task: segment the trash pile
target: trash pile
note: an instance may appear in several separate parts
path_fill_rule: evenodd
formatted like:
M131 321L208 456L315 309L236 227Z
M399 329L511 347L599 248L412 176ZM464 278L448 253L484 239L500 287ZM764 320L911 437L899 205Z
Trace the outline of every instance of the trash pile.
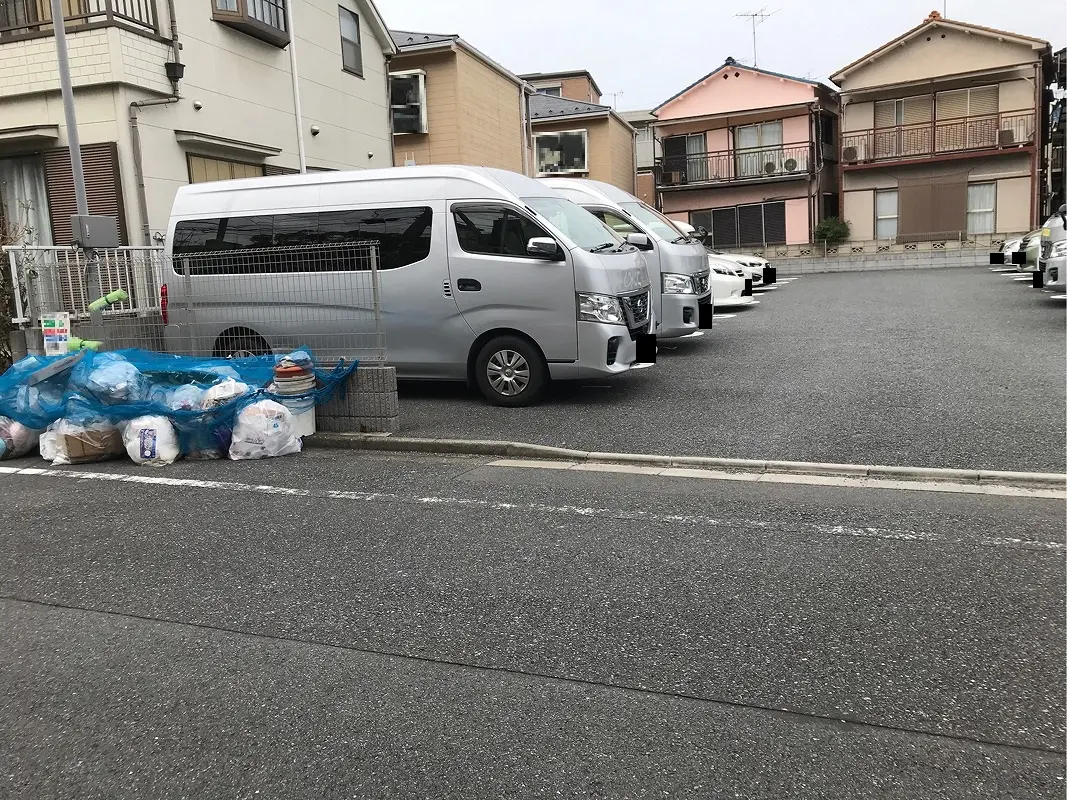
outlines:
M88 463L127 456L137 464L156 466L170 465L180 458L246 460L300 453L303 437L314 432L314 407L328 400L357 366L357 362L342 362L329 371L319 369L309 351L301 349L284 356L260 356L227 359L178 356L139 350L97 352L88 349L66 356L27 356L0 375L0 459L18 458L38 451L43 459L57 465Z

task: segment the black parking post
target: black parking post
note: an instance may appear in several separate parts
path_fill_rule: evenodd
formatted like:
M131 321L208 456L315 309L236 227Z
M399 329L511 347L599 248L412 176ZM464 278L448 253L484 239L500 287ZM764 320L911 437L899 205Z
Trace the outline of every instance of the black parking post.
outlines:
M774 284L776 281L776 267L768 265L764 267L764 271L763 284Z
M1039 289L1043 288L1043 273L1040 269L1033 272L1033 287Z

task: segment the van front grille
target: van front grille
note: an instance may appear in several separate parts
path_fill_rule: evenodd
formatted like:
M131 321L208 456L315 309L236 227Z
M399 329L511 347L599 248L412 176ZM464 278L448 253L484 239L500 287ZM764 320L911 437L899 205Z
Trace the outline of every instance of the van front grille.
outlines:
M1053 244L1051 240L1052 239L1041 241L1041 258L1047 260L1051 255Z
M693 277L694 282L695 292L698 296L702 296L708 292L710 284L710 271L697 274Z
M627 326L632 330L638 327L649 320L649 311L650 299L649 292L645 292L640 294L620 297L627 320Z

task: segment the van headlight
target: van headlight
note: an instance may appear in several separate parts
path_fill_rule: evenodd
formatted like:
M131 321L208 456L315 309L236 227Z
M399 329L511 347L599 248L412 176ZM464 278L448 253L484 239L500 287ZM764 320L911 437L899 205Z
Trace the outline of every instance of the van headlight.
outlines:
M602 294L578 293L578 320L616 324L622 324L624 320L622 309L618 298Z
M662 291L666 294L695 294L692 277L687 275L664 273L662 277L663 279L663 286Z
M1065 239L1057 242L1052 246L1051 257L1060 257L1067 256L1067 239Z

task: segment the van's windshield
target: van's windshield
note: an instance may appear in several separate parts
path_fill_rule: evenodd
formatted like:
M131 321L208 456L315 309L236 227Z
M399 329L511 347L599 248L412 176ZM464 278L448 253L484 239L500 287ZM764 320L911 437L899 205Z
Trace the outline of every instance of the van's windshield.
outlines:
M655 234L668 242L679 243L691 241L689 237L674 226L670 220L639 202L627 202L619 204L621 208Z
M592 252L606 252L618 250L625 241L609 227L587 210L563 198L531 197L522 199L531 208L541 215L579 247Z

